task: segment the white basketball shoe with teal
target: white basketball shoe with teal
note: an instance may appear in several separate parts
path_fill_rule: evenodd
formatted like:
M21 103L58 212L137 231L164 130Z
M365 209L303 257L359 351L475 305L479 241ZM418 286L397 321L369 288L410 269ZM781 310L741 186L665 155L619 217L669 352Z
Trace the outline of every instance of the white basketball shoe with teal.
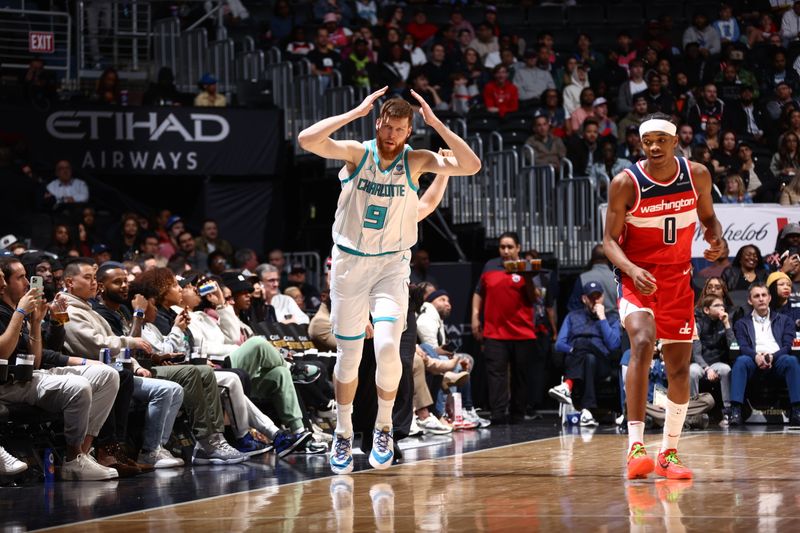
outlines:
M330 464L332 471L336 474L347 474L353 471L352 442L352 437L347 438L339 434L335 434L331 449L330 460Z
M393 460L393 452L394 448L393 439L393 430L386 425L381 429L375 428L373 434L373 446L369 458L369 462L372 467L376 469L385 469L391 467Z

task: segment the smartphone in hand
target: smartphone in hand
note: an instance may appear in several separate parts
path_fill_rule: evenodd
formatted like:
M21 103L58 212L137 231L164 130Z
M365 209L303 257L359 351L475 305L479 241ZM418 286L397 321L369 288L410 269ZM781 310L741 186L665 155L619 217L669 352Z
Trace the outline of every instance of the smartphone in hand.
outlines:
M30 287L33 289L38 289L41 293L43 290L43 277L39 276L32 276L30 279Z

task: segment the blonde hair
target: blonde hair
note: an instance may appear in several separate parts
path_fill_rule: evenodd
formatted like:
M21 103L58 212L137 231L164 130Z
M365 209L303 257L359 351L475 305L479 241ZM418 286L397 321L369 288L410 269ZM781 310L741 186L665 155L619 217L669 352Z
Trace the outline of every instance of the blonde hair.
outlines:
M743 179L740 175L736 174L732 174L725 177L726 185L726 189L725 193L727 196L727 183L731 181L736 182L737 186L737 197L740 201L743 200L746 192Z
M302 296L302 292L299 288L294 286L289 286L291 287L287 287L284 291L284 295L294 298L298 296Z
M379 118L382 122L384 118L396 118L401 119L406 117L409 121L409 125L411 125L413 121L414 111L410 104L405 100L399 97L395 97L387 100L383 103L380 109Z

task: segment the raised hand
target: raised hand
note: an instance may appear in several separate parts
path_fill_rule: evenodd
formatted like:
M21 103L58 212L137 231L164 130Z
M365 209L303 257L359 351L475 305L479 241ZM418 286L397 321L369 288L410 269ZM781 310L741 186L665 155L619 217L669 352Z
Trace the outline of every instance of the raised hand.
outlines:
M423 117L424 120L427 125L432 126L438 121L438 119L431 108L421 95L412 89L410 94L419 102L420 108L420 113Z
M369 95L354 109L354 113L359 117L363 117L369 115L373 107L375 101L386 93L388 86L386 86L374 92Z
M140 309L145 310L148 304L147 300L144 296L140 294L135 294L132 300L132 306L134 310Z

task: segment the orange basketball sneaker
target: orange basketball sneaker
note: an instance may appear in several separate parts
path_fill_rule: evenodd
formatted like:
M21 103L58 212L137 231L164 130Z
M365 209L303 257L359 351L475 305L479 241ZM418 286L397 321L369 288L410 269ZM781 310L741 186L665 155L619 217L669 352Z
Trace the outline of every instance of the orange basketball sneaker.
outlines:
M632 444L627 457L627 479L643 479L654 470L654 462L652 458L648 457L643 443L637 442Z
M668 449L658 453L655 469L656 474L669 479L692 479L693 473L688 467L684 466L678 457L676 449Z

